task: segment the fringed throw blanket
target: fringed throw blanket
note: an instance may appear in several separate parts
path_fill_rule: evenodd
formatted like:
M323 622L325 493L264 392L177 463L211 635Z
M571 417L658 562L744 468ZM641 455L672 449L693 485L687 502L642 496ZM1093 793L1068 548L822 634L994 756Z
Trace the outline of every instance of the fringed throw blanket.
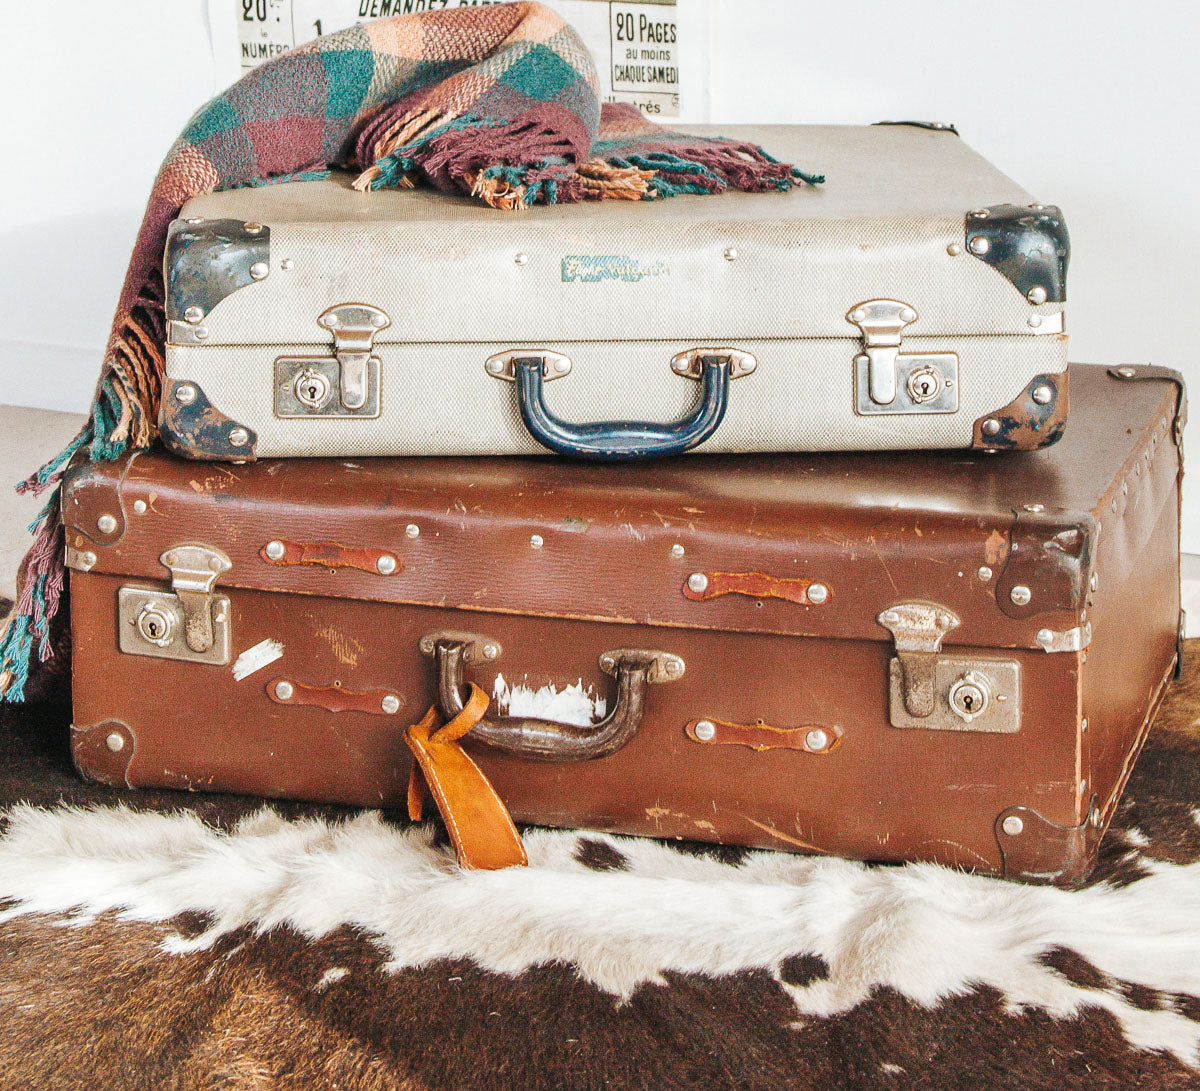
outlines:
M538 3L522 2L384 18L317 39L256 68L198 112L172 148L155 181L122 290L89 422L66 450L18 487L39 492L56 484L70 456L84 447L92 459L107 459L152 442L158 411L165 339L161 262L167 227L187 199L214 190L323 176L331 165L358 170L357 189L427 184L448 192L468 194L500 210L518 210L532 204L601 199L647 200L687 193L779 189L823 180L776 161L754 145L666 131L647 121L632 106L600 106L595 68L582 41L558 15ZM62 534L56 489L34 528L35 540L23 566L19 599L0 640L0 692L9 700L22 700L34 649L43 663L53 654L48 632L64 587Z

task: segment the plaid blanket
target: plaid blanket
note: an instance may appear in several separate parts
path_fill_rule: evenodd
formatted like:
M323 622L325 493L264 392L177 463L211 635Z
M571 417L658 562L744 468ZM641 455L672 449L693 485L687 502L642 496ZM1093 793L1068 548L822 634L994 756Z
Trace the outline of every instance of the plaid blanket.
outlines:
M92 459L112 459L129 447L148 447L155 435L165 344L161 263L167 227L187 199L214 190L323 176L331 165L358 170L357 189L425 184L477 198L500 210L519 210L531 204L600 199L648 200L686 193L780 189L824 180L777 162L754 145L665 131L630 106L600 106L595 68L580 38L558 15L536 2L441 10L376 20L316 39L259 66L198 111L171 149L156 178L119 300L89 422L68 448L17 488L37 492L56 485L66 462L83 447ZM0 693L8 700L22 700L34 644L43 663L53 655L48 626L58 608L64 583L62 534L56 489L33 528L34 542L24 562L18 602L0 638Z

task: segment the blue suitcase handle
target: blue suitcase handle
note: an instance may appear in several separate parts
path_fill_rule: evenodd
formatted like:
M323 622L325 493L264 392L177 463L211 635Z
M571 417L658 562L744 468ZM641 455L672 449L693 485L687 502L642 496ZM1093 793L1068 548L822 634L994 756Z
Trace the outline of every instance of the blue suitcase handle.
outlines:
M721 424L727 408L729 384L736 375L747 373L754 365L735 372L735 361L730 355L715 352L695 356L703 389L700 404L693 412L674 422L661 423L646 421L609 421L575 424L557 417L545 404L543 358L538 356L515 356L511 362L512 376L515 381L519 411L529 432L540 444L560 454L602 460L631 460L680 454L707 440Z

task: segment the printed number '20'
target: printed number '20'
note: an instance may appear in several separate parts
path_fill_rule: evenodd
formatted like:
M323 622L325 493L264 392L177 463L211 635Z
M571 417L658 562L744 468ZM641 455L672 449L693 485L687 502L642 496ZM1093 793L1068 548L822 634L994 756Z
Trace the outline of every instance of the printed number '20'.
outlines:
M244 21L253 21L256 17L259 22L265 22L267 18L267 0L242 0L243 14Z
M616 37L618 41L635 41L635 21L632 13L618 13L616 16ZM250 0L243 0L245 5Z

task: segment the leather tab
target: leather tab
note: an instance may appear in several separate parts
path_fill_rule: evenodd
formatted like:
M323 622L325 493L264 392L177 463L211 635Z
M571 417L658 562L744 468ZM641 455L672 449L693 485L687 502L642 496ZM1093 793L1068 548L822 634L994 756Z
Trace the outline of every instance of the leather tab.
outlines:
M466 868L489 870L512 866L526 866L528 861L518 833L507 810L487 778L457 741L477 724L488 707L489 697L472 683L470 697L460 713L440 728L436 708L430 709L421 721L405 730L405 739L415 759L408 795L409 815L415 820L421 817L424 788L430 792L446 825L461 865Z

